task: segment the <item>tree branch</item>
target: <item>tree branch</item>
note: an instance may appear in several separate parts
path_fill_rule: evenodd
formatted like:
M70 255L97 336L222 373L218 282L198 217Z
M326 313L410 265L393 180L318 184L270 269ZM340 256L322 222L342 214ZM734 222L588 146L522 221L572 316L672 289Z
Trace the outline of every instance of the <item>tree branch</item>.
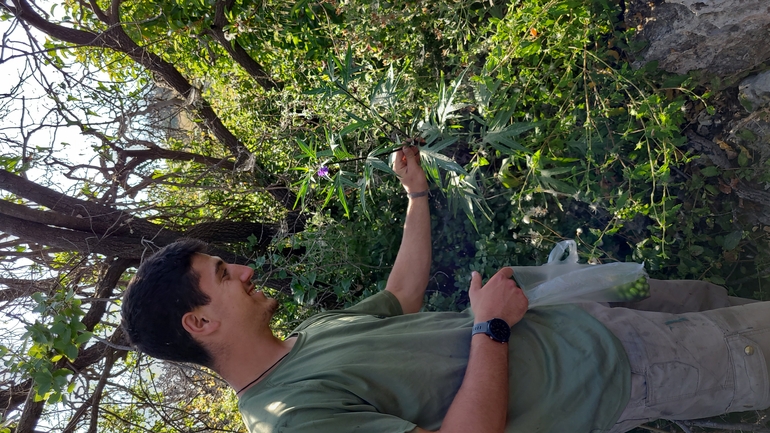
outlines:
M234 38L231 42L225 36L224 28L229 24L226 14L232 6L234 2L231 0L219 0L215 6L215 15L212 26L208 29L207 33L222 46L233 59L262 87L266 90L281 90L283 87L283 83L277 82L264 70L263 66L253 59L243 47Z
M35 427L42 413L45 401L35 401L36 391L31 385L29 390L28 390L26 399L24 403L24 408L14 433L35 433Z
M54 278L49 278L42 280L31 280L11 278L0 278L0 284L7 286L9 289L0 290L0 302L6 302L23 297L29 296L33 293L39 292L44 293L49 295L54 293L58 287L58 280Z

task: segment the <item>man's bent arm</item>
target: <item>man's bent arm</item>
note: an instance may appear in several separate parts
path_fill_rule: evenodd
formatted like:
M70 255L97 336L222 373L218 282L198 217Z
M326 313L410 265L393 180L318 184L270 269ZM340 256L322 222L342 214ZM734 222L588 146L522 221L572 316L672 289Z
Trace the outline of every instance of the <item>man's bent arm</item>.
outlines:
M410 197L400 248L385 288L394 294L401 305L404 314L419 312L422 307L424 295L428 282L431 263L431 237L430 216L428 196ZM407 148L397 152L394 169L399 176L407 193L416 193L427 192L428 188L425 174L420 167L416 148Z
M462 384L447 412L438 433L503 433L506 423L508 396L508 344L500 343L491 339L486 334L477 334L472 337L468 364ZM526 297L510 278L512 272L507 268L499 272L482 288L479 274L474 274L470 292L471 305L476 317L475 323L479 323L495 318L501 318L511 325L520 321L527 309L528 303ZM411 433L429 433L426 429L416 428Z

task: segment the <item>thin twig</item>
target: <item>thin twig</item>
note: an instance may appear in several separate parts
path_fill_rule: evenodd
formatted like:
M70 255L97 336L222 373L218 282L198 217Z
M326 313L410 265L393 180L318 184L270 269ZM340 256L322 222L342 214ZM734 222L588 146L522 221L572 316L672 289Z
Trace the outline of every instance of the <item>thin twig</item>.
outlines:
M335 164L339 164L358 161L360 160L369 159L369 155L364 157L359 157L353 158L337 161L329 162ZM378 158L383 156L387 156L398 151L399 150L401 150L401 146L397 148L387 152L379 153L381 154L372 155L370 156Z
M639 428L645 429L652 432L657 433L669 433L667 431L653 427L645 425L640 425Z
M723 423L705 420L693 420L689 421L681 421L687 426L708 428L713 429L720 429L736 431L747 431L757 433L770 433L770 429L769 429L762 425L746 423Z
M692 431L684 422L676 420L670 420L674 423L685 433L693 433Z
M347 95L357 103L372 113L390 126L397 132L405 138L410 138L408 134L402 130L390 121L382 116L375 110L369 106L364 102L350 92L336 80L334 80L334 84Z

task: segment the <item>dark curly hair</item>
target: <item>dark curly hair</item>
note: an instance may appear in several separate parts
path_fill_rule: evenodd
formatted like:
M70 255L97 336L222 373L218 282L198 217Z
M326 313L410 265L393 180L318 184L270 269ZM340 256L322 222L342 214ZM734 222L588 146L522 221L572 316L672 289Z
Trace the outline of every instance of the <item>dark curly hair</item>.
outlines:
M189 362L211 367L212 359L211 353L190 335L182 326L182 317L197 307L208 304L211 299L199 288L199 276L191 268L193 254L204 252L209 247L206 243L192 239L184 239L166 246L144 261L139 267L135 276L129 283L122 300L122 325L131 343L136 349L153 357L172 361Z

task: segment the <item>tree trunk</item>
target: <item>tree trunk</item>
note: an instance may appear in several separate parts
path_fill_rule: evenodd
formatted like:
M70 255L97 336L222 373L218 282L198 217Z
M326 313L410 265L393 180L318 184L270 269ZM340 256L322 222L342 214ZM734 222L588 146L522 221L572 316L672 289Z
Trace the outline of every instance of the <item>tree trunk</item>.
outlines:
M206 222L197 224L185 232L186 236L202 240L206 242L242 242L252 235L256 237L256 244L260 247L266 246L275 235L280 232L280 225L276 224L266 224L255 222L215 221L213 222Z

